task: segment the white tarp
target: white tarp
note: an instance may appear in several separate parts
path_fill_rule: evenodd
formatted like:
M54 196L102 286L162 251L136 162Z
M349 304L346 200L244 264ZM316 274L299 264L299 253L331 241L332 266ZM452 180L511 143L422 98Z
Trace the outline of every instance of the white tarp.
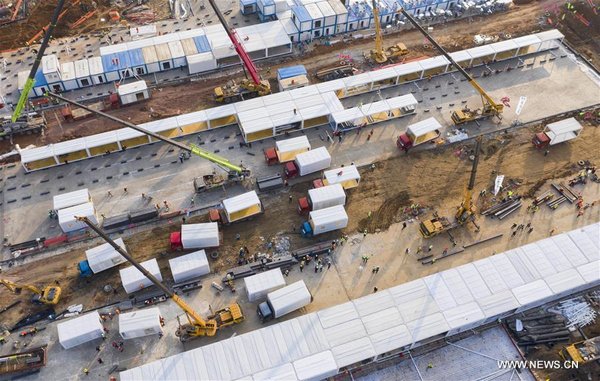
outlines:
M331 164L331 157L329 153L325 147L319 147L319 148L308 151L297 155L295 159L298 169L299 175L302 176L322 170L328 168Z
M346 227L348 223L348 216L343 205L339 205L327 208L310 212L309 217L310 222L313 229L313 234L315 235L327 232L341 229Z
M57 324L58 338L60 343L66 350L82 344L102 337L103 331L103 327L100 321L100 317L97 311L95 311L79 317Z
M312 189L308 190L309 199L311 203L312 210L317 210L326 208L338 205L344 205L346 201L346 195L343 187L339 184L335 184L326 186Z
M175 282L178 283L193 278L199 277L210 273L210 267L204 250L200 250L195 252L175 258L169 260L170 268Z
M58 219L61 229L66 233L86 228L88 226L83 222L78 220L74 217L87 217L93 224L98 224L96 213L93 203L88 202L83 204L82 204L59 210L58 213Z
M503 180L505 176L503 175L498 175L495 180L494 191L493 193L495 197L501 189L502 187Z
M151 308L142 309L132 312L119 314L119 333L123 339L130 339L152 335L161 333L162 331L160 311L158 307Z
M109 244L106 243L86 251L86 256L90 268L93 272L95 274L113 267L125 262L127 260L121 255ZM116 244L126 251L126 248L122 238L114 240Z
M132 266L120 270L121 280L124 288L127 293L133 293L154 284L142 274L138 269ZM160 281L162 281L162 277L160 271L157 260L153 258L153 259L140 263L140 265L152 274Z
M92 201L91 196L87 188L75 191L56 195L53 198L53 209L56 211L66 208L87 203Z
M218 225L215 221L214 223L185 224L181 225L181 241L184 249L195 249L213 247L219 247L219 232Z
M265 298L268 293L286 285L286 283L280 268L270 270L248 277L244 278L248 299L251 303Z

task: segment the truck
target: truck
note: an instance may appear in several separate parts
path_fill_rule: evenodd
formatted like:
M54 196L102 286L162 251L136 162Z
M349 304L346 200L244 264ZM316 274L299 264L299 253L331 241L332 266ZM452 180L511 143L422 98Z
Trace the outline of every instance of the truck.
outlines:
M350 76L352 76L360 70L355 68L352 64L345 64L339 66L323 69L316 72L316 76L318 80L325 81L329 81Z
M309 151L311 146L306 136L301 136L284 140L276 142L276 146L265 149L264 152L265 159L268 165L271 165L293 161L298 154Z
M557 122L548 124L542 132L536 134L531 141L536 148L541 149L574 139L580 135L583 128L579 122L574 118L569 118Z
M398 137L396 144L398 148L407 152L411 148L420 144L428 142L438 138L440 136L441 124L433 117L432 117L410 125L409 125L406 131Z
M119 265L127 260L119 254L110 244L106 243L88 250L85 253L87 259L79 262L78 267L80 277L85 278L90 277L93 275ZM124 242L122 238L119 238L114 241L124 250L126 250Z
M303 280L301 280L272 292L268 293L266 301L259 304L257 308L257 312L259 317L263 323L273 319L276 319L304 307L312 302L313 297Z
M12 380L39 372L47 363L47 345L34 348L28 348L24 351L17 353L13 353L0 356L0 380Z
M308 197L303 197L298 200L298 205L297 210L300 215L308 214L311 211L318 210L338 205L345 205L346 199L346 195L343 186L340 184L335 184L311 189L308 190Z
M241 221L250 218L263 212L262 204L255 191L251 191L246 193L223 200L221 204L217 207L209 210L209 221L227 225L231 223Z
M9 140L14 136L38 134L42 132L47 126L44 116L36 112L32 112L18 118L15 122L12 122L11 118L4 117L0 118L0 141Z
M301 227L301 235L306 238L312 237L316 235L344 228L348 225L348 216L343 205L337 205L331 207L309 212L309 220L304 222Z
M298 154L293 161L285 163L284 168L284 173L287 178L293 178L297 176L303 176L326 169L331 165L331 156L325 147L322 147Z
M218 227L218 223L214 222L209 223L187 224L182 224L180 231L170 233L170 244L171 250L194 249L201 249L205 248L218 247L221 239Z
M244 282L247 293L248 299L251 303L264 298L268 295L268 293L276 290L287 285L286 284L285 279L279 267L274 269L244 278Z

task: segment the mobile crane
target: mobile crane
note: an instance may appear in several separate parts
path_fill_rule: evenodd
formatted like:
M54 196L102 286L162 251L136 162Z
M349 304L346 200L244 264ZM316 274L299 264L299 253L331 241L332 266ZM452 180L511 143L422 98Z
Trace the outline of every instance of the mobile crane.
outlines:
M30 291L34 294L32 301L39 304L55 305L59 302L62 291L60 287L56 286L47 286L42 289L32 285L20 285L5 279L0 279L0 284L4 285L7 289L16 294L20 294L24 288Z
M378 7L377 8L376 0L372 0L373 15L375 24L375 50L370 50L370 59L378 64L382 64L388 61L388 59L408 54L408 50L404 44L398 43L390 47L386 50L384 50L383 45L383 39Z
M464 225L468 222L472 222L478 231L480 228L475 221L476 208L472 200L472 192L475 182L479 158L479 154L481 146L481 137L477 137L476 144L469 182L466 188L461 204L457 209L454 222L450 222L447 217L440 217L434 213L434 218L422 221L419 226L420 233L425 238L430 238L444 232L449 232L453 229ZM450 234L452 241L454 239Z
M204 176L204 180L207 188L223 185L227 182L232 181L242 181L251 175L251 171L245 167L236 165L232 163L227 159L218 155L203 149L196 145L191 143L187 145L148 130L129 122L120 119L104 112L94 109L75 101L66 98L55 93L48 92L46 95L68 103L81 108L92 113L103 117L115 122L133 129L178 148L185 152L195 155L210 161L217 165L227 173L227 178L222 177L215 174Z
M250 98L267 95L271 93L270 84L268 80L261 80L260 76L256 67L244 48L238 37L237 33L234 29L230 27L216 4L214 0L208 0L231 41L237 53L242 61L245 73L250 74L251 80L246 77L238 83L232 80L226 85L214 88L214 97L217 102L221 102L228 103Z
M478 109L472 110L467 107L452 112L451 117L455 125L461 125L468 122L490 117L496 117L501 118L504 106L502 103L496 103L474 79L471 75L464 70L446 51L414 18L412 15L403 8L400 8L400 12L438 49L461 74L476 91L481 97L483 107Z
M238 303L233 303L226 307L215 312L205 320L190 306L180 297L167 287L152 274L142 266L97 226L86 217L76 217L76 219L83 222L97 234L108 243L121 255L155 285L169 297L185 312L187 319L187 323L180 323L175 335L183 342L187 341L192 338L203 336L214 336L217 332L217 330L233 324L241 323L244 319L244 315Z

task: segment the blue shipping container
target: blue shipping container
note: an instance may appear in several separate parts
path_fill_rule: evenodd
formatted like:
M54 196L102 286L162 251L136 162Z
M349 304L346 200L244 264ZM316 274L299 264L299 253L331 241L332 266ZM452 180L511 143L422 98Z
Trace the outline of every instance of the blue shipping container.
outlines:
M295 77L299 75L305 75L308 73L303 65L297 65L295 66L286 67L278 69L278 78L281 79L285 79Z

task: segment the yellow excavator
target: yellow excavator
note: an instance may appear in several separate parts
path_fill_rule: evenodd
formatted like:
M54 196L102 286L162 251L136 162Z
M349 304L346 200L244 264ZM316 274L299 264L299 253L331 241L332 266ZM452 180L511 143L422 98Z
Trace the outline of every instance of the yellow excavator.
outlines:
M33 302L39 304L55 305L59 302L62 291L60 287L56 286L47 286L42 289L32 285L20 285L8 280L4 279L0 279L0 284L4 285L7 289L16 294L20 294L24 288L32 292L34 295L32 299Z
M156 286L160 289L178 305L186 313L187 323L179 324L176 336L183 342L202 336L214 336L218 330L230 325L240 323L245 319L241 308L238 303L232 303L227 307L214 312L205 320L190 306L180 297L168 288L151 273L142 266L97 226L86 217L76 217L76 219L83 222L109 244L130 263L135 267Z
M475 90L480 96L483 104L483 108L473 109L467 107L452 112L451 117L455 125L459 125L480 119L491 117L496 117L500 118L504 107L504 103L496 103L474 79L471 75L464 70L446 51L414 18L411 14L402 8L398 11L403 14L437 49L461 74Z
M377 8L376 0L372 0L373 15L375 24L375 49L370 51L370 59L378 64L382 64L391 59L408 54L408 50L403 43L398 43L384 50L383 43L383 39L378 7Z

